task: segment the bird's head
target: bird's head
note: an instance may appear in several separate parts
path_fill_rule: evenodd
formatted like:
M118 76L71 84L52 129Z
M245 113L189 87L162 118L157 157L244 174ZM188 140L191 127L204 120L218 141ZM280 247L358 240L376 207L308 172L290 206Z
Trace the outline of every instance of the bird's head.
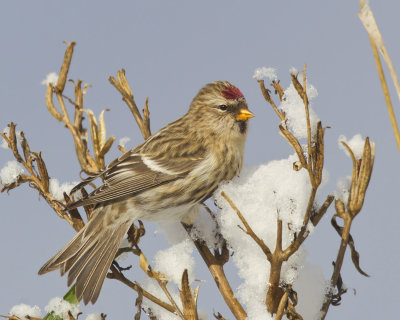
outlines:
M248 119L254 116L248 109L247 103L243 95L239 89L227 81L216 81L203 87L192 101L188 114L197 122L199 121L210 130L221 134L234 133L238 133L241 135L246 135L248 126Z

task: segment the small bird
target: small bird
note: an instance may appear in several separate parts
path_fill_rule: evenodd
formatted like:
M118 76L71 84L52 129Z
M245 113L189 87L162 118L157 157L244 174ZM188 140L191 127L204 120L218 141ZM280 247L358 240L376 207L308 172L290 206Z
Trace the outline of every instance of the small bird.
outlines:
M239 174L242 166L245 141L248 129L248 119L254 116L249 110L243 94L234 86L226 81L216 81L203 87L193 100L187 113L177 120L169 124L148 138L145 142L113 161L102 171L78 184L71 192L72 194L100 176L104 183L87 196L67 206L66 211L82 206L93 205L94 209L88 222L73 239L41 268L38 273L42 274L58 269L62 275L68 273L68 287L76 280L75 294L79 300L83 299L84 303L96 302L105 278L124 236L134 221L140 219L152 221L174 220L189 223L193 221L201 203L210 197L221 182L230 180Z

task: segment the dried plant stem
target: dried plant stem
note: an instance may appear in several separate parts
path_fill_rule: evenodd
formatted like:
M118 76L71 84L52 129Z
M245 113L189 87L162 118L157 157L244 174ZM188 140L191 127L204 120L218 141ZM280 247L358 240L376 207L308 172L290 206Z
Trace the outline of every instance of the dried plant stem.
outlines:
M266 303L268 311L272 313L276 313L279 303L283 294L283 289L279 286L280 282L280 277L282 265L285 260L287 260L283 254L282 249L282 221L279 219L277 219L277 237L275 249L273 253L270 251L269 247L265 244L263 240L258 237L252 229L240 211L229 197L225 192L221 192L221 195L226 199L228 203L238 216L246 228L244 229L238 226L255 241L262 250L266 256L271 265L268 290L266 299Z
M198 294L199 286L195 289L194 294L193 296L191 290L189 283L188 274L188 272L186 268L182 274L181 283L180 295L183 307L183 311L185 318L185 320L198 320L197 307L197 298Z
M182 312L169 292L166 286L168 282L163 280L161 280L158 278L156 279L160 287L161 287L168 299L170 301L174 308L174 312L176 312L182 320L185 320L185 318Z
M275 320L281 320L284 314L285 314L285 310L288 300L289 296L289 292L290 291L286 290L281 299L278 307L276 315Z
M225 250L227 252L222 252L222 254L215 253L215 255L212 254L210 250L204 242L197 239L193 240L195 245L197 249L207 266L220 292L223 297L225 302L235 317L235 318L239 320L243 320L247 318L247 315L240 303L236 298L224 272L223 265L228 261L229 255L226 257L228 253L226 247ZM192 226L181 223L189 234L191 230Z
M267 257L269 261L271 261L273 257L271 252L269 248L264 242L264 241L257 236L252 229L245 219L240 211L233 202L226 194L225 192L221 192L221 194L226 200L232 208L236 213L243 224L244 224L245 228L243 231L253 238L253 239L259 246Z
M284 114L280 112L275 103L272 99L270 95L270 91L265 87L264 80L257 80L260 86L261 91L266 101L270 103L278 117L283 121L285 120L285 116Z
M75 101L65 96L63 93L67 79L75 42L71 42L67 47L57 83L54 87L51 83L47 85L46 100L46 104L49 111L58 121L63 122L66 128L71 132L74 141L76 154L81 167L84 172L88 174L97 174L104 166L104 156L110 149L116 137L109 137L106 141L106 130L102 111L100 118L100 127L98 127L92 111L83 109L83 96L88 85L87 83L82 91L82 81L73 82L75 89ZM82 124L84 111L89 115L90 128L93 144L94 158L89 152L87 144L87 131ZM70 102L75 108L75 112L73 122L70 118L65 104L64 99ZM55 94L61 110L61 114L56 108L53 102L53 94Z
M332 195L328 195L326 199L322 205L321 206L318 212L313 215L310 219L314 227L318 225L319 222L331 204L335 197Z
M333 273L331 278L330 285L331 290L334 290L337 284L338 280L340 276L340 271L342 267L343 262L350 235L350 230L353 218L349 214L345 214L344 219L344 223L343 228L342 237L339 250L337 256ZM332 298L332 292L328 292L324 302L321 309L321 315L320 320L326 319L325 318L331 304Z
M308 171L312 172L311 164L312 166L311 143L312 139L311 138L311 126L309 110L309 103L306 91L306 64L304 64L303 73L302 71L303 77L303 91L304 93L302 97L305 108L307 127L307 141L308 151L307 149L308 157L308 164L310 167ZM312 178L311 180L313 184L315 184L315 182L313 183L314 179Z
M377 68L379 77L387 107L390 119L398 148L400 152L400 134L393 107L391 100L389 91L380 59L377 46L374 40L368 32L368 35L373 53L374 58ZM385 60L388 65L389 70L394 82L399 99L400 101L400 86L390 58L388 54L383 55ZM364 8L364 2L360 0L361 7ZM387 53L386 48L382 48L386 51ZM382 42L384 47L383 40Z
M383 38L377 25L372 11L369 6L367 12L372 21L373 21L371 26L374 31L370 33L370 29L366 29L371 37L370 38L374 43L379 50L388 67L391 76L396 90L399 101L400 101L400 84L387 49L384 43ZM361 0L360 3L362 9L364 9L365 5L363 0ZM361 17L363 12L360 12L360 19ZM363 22L364 23L363 19L361 19Z
M329 195L323 205L314 216L313 214L316 194L322 179L322 173L324 161L324 130L320 122L317 123L317 127L314 136L312 135L309 104L306 89L307 82L306 77L306 64L304 64L302 85L297 78L298 73L291 73L292 83L304 104L307 130L307 150L304 150L298 140L294 135L286 126L286 117L285 112L280 112L270 95L270 91L265 88L263 81L258 81L263 95L266 101L271 105L281 121L279 126L280 132L292 147L298 156L301 165L294 165L294 170L306 169L308 173L311 185L310 193L307 207L304 213L303 224L298 234L294 238L291 244L285 249L282 248L282 221L277 217L277 231L276 246L273 253L265 244L251 229L240 212L228 198L222 194L235 211L244 225L246 233L251 236L264 252L271 266L266 302L268 311L272 314L277 313L284 291L280 284L280 276L283 263L289 259L299 248L308 236L308 228L310 221L315 226L326 212L335 197ZM284 98L283 90L278 81L274 81L271 85L279 96L281 102Z
M108 278L115 279L120 281L132 289L138 292L141 291L144 297L145 297L151 301L162 307L167 310L173 313L175 312L175 307L165 302L164 302L145 290L138 284L131 281L124 276L116 267L112 265L110 269L111 269L112 273L109 273L107 276Z
M131 89L127 80L125 76L125 70L123 69L117 72L117 80L111 76L109 78L110 83L121 93L123 101L126 103L135 119L138 126L144 138L147 139L151 135L148 102L148 98L146 99L145 106L143 112L143 118L141 115L137 106Z
M23 140L21 144L24 152L25 161L22 157L19 152L16 139L15 130L16 125L13 123L9 123L10 133L10 137L1 131L0 134L6 142L13 153L17 161L22 164L29 173L29 175L25 174L21 174L18 179L19 180L15 186L9 185L4 186L0 191L1 192L12 189L20 183L29 182L30 187L36 189L39 193L52 208L60 218L65 219L77 231L77 226L68 214L64 212L64 208L60 202L54 200L49 191L49 178L45 164L41 156L41 153L37 153L30 150L28 143L22 131L21 134ZM36 170L33 165L33 161L36 162L38 169Z
M375 44L371 38L370 39L371 45L374 57L378 72L382 89L386 103L390 119L395 136L396 142L399 150L400 152L400 134L396 118L391 100L389 91L382 66L379 56L377 48Z
M286 261L290 256L296 252L308 236L308 224L310 220L312 208L313 204L314 205L317 188L312 188L311 192L310 193L309 199L306 211L304 216L302 228L301 227L300 231L297 236L292 242L288 248L284 250L282 254Z
M357 159L349 146L344 142L342 142L349 152L353 162L352 181L349 194L349 198L346 205L339 199L335 201L335 207L336 213L331 222L334 227L341 237L340 247L338 253L334 266L334 270L332 275L330 284L331 290L326 295L325 300L321 308L321 320L324 319L332 302L333 296L333 290L337 287L340 295L339 281L340 277L340 272L347 246L350 245L352 259L353 263L358 271L365 276L369 276L359 267L359 253L355 250L354 241L350 234L350 230L353 219L357 216L362 208L367 188L369 183L373 168L375 152L374 143L370 144L368 136L364 144L362 159ZM334 219L337 217L343 219L343 227L339 227Z

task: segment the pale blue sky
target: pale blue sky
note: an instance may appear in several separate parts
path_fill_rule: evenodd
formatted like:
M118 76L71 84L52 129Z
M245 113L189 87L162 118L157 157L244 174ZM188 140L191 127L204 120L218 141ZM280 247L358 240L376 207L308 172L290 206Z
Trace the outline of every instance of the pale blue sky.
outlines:
M330 174L330 182L323 191L323 195L334 191L337 178L350 174L351 162L337 146L337 139L342 133L349 138L358 133L370 136L377 146L375 167L363 212L356 219L352 231L361 259L361 266L372 278L365 278L357 273L347 255L342 274L346 285L357 290L356 296L351 289L344 297L341 306L331 308L327 319L364 319L395 318L399 296L396 287L399 282L398 230L399 158L367 36L358 18L359 2L346 0L330 1L307 0L301 1L145 1L3 1L0 5L0 28L1 32L0 71L2 82L0 89L1 129L13 120L25 133L33 150L42 151L50 174L62 182L78 180L79 171L70 134L50 116L45 105L45 87L40 84L48 72L58 71L65 49L62 40L77 42L69 76L93 84L85 98L85 105L98 113L105 108L113 109L105 115L109 134L132 139L128 147L132 147L141 142L141 136L129 112L116 91L108 82L108 77L124 67L138 103L141 107L146 97L150 97L151 124L153 132L185 113L192 98L203 85L214 80L229 80L241 89L256 117L252 119L246 152L246 164L255 164L288 157L291 150L278 134L278 120L272 110L263 100L257 83L252 77L255 68L260 66L275 67L283 84L288 84L288 70L293 66L300 70L305 61L308 65L309 81L317 88L319 95L314 101L314 108L324 124L332 127L326 133L326 167ZM36 304L43 308L52 297L66 293L66 280L55 273L37 277L38 268L71 238L73 230L55 215L43 200L38 201L37 193L25 186L0 196L1 219L0 230L0 314L6 314L12 306L19 303ZM96 306L80 307L85 315L92 311L108 313L108 319L127 319L133 317L135 295L117 281L107 280ZM331 209L306 244L310 262L320 265L328 278L340 241L330 224ZM400 47L398 39L400 1L388 0L371 4L396 69L400 60ZM198 277L208 281L201 285L199 302L203 309L220 312L228 318L232 318L222 301L206 271L199 270ZM149 256L162 246L150 233L153 227L149 225L145 249ZM12 158L10 151L0 149L0 168ZM143 277L136 264L130 274L131 279ZM119 151L114 149L107 161L118 155ZM397 111L399 102L393 99ZM70 87L66 92L72 96Z

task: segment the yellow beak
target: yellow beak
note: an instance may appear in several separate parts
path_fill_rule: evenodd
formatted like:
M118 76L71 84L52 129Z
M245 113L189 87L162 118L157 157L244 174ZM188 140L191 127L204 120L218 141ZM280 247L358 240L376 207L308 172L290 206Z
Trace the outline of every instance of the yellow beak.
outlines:
M240 109L238 114L236 118L239 120L246 120L250 118L254 117L254 114L249 111L248 109L243 108L241 109Z

